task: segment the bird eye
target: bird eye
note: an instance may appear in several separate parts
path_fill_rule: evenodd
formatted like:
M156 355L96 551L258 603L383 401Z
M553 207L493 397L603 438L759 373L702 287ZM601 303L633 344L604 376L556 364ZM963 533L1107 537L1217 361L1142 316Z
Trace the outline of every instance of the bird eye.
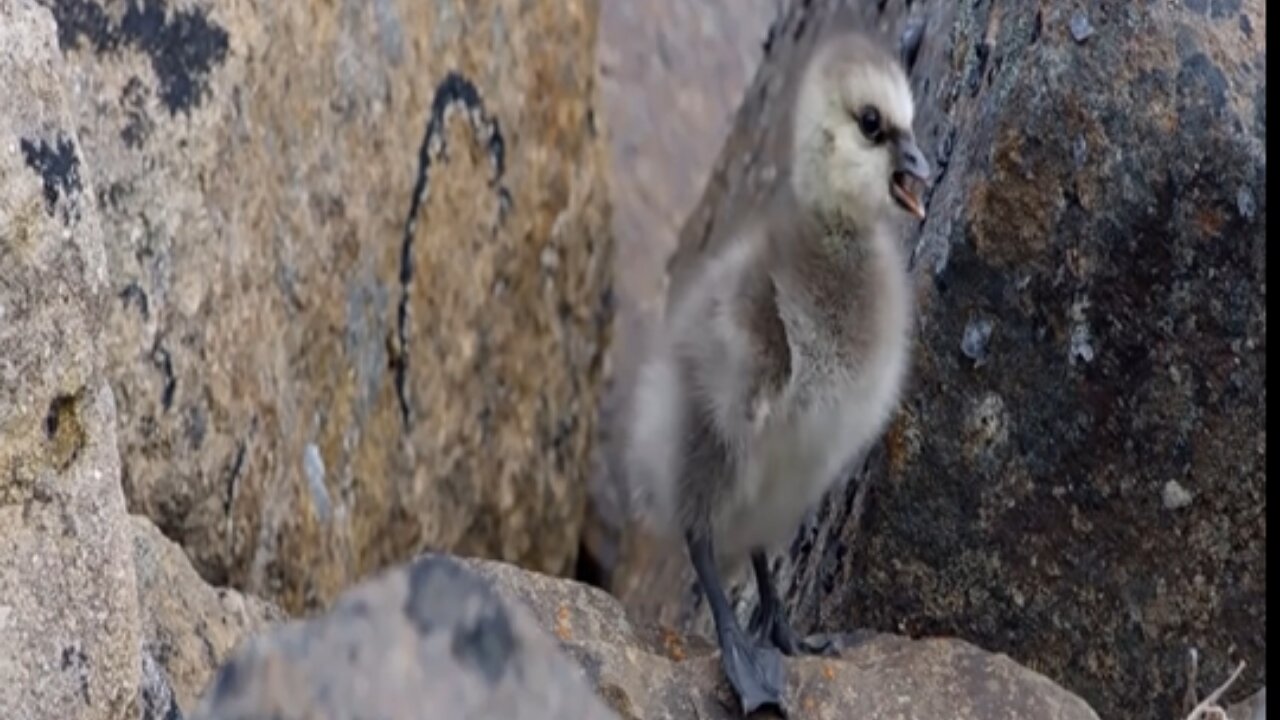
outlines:
M880 114L876 108L872 106L867 106L861 113L858 118L859 125L862 132L867 138L877 143L883 140L883 134Z

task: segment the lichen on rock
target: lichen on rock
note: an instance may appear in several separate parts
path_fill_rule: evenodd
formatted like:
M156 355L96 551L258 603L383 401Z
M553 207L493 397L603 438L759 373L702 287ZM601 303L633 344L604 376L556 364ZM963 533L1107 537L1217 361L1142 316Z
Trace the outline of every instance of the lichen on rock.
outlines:
M202 577L270 598L293 612L321 607L353 579L430 547L503 558L552 572L568 572L577 552L586 462L610 317L607 301L610 247L592 71L597 3L420 3L388 0L282 5L273 1L184 3L42 0L56 18L72 104L106 231L110 277L107 368L120 408L121 450L129 509L149 517L185 548ZM56 142L42 156L58 161Z

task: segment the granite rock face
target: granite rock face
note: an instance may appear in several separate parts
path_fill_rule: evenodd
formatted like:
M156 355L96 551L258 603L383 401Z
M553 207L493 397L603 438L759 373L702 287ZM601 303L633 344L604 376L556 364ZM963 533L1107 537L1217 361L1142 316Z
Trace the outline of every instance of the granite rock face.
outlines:
M1138 3L1093 5L1082 23L1072 5L1012 2L912 4L927 27L912 77L920 107L915 130L940 175L929 199L929 220L909 236L918 288L918 338L909 391L885 440L851 482L829 496L778 563L777 572L801 631L870 627L916 635L953 635L1011 656L1081 694L1105 717L1166 718L1179 715L1188 648L1199 648L1204 678L1225 678L1240 658L1250 665L1226 701L1253 693L1265 677L1265 15L1262 1L1229 3ZM785 105L786 79L840 3L796 2L772 33L777 40L751 88L701 203L685 227L670 269L674 278L718 240L715 230L773 179L784 141L769 132ZM653 575L679 576L680 554L655 551L657 559L626 571L623 592L637 602L653 595ZM861 3L849 17L899 35L907 3ZM674 621L709 628L686 594L662 607ZM753 600L749 582L739 595L745 609Z
M334 720L376 717L396 720L422 717L427 707L431 717L457 717L531 719L603 719L611 716L574 668L523 609L501 600L492 589L457 561L446 556L427 556L397 570L389 571L343 594L327 614L307 621L296 621L250 641L219 671L193 716L205 720L269 717L285 720Z
M0 633L0 718L114 720L133 716L138 685L139 621L125 502L121 489L113 396L102 374L101 329L108 274L102 232L80 143L62 91L62 66L55 43L56 28L47 12L28 0L0 0L0 80L5 100L0 105Z
M375 715L392 719L418 717L426 706L438 717L585 718L707 718L729 720L738 716L713 647L705 640L631 623L617 600L592 587L495 562L427 556L345 593L331 612L317 619L289 624L250 642L219 671L194 716L206 720L270 716L288 720L337 720ZM884 718L943 717L994 720L1035 717L1050 720L1097 720L1085 703L1043 677L1008 660L953 640L914 641L885 635L862 638L839 658L788 660L788 696L797 716L834 719L855 716Z
M125 491L131 510L148 516L185 548L203 577L269 598L294 612L323 605L354 578L429 547L502 558L557 573L571 568L577 547L602 354L609 330L607 201L601 188L602 152L593 117L596 2L413 2L393 0L294 3L139 0L41 0L55 17L84 154L98 176L96 197L109 243L108 373L118 401Z
M234 648L245 638L262 633L273 623L282 622L285 615L273 605L228 589L211 587L201 579L180 547L166 538L149 519L133 515L130 519L133 542L133 557L141 618L144 688L147 684L146 676L153 673L162 678L171 692L174 705L181 710L193 708L200 692ZM158 707L165 707L164 703L152 703ZM156 712L158 718L164 717L163 712Z
M888 634L858 633L843 637L840 657L786 659L787 688L784 696L793 717L831 719L853 717L910 718L1094 720L1098 717L1083 701L1042 676L1002 656L988 653L961 641L948 639L913 640ZM466 563L509 601L529 608L541 626L556 635L561 645L619 717L630 720L691 717L735 720L739 715L714 645L703 636L679 634L664 626L630 621L619 601L599 590L573 582L526 572L502 563L473 560Z
M27 720L168 720L189 704L239 638L282 616L265 603L206 586L178 547L166 540L148 519L129 516L122 490L115 398L105 375L104 330L110 287L102 224L95 200L96 176L87 161L65 94L65 67L57 46L58 28L48 11L32 0L0 0L0 82L6 98L0 106L0 717Z

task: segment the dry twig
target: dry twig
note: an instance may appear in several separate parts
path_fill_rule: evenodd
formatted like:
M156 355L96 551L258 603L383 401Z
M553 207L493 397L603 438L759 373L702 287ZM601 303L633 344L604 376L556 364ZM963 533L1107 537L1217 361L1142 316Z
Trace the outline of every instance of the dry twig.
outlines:
M1246 666L1246 662L1242 661L1226 681L1195 706L1185 720L1230 720L1227 712L1218 702L1227 689L1236 681ZM1194 681L1197 670L1196 653L1192 649L1190 660L1189 672L1192 682L1189 688L1188 697L1195 699Z

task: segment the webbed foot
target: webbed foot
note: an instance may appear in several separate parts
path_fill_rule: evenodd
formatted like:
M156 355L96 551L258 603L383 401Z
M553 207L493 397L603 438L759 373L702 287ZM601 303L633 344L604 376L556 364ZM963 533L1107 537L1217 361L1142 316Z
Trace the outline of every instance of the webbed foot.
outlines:
M786 718L782 694L785 684L781 654L776 647L755 645L741 632L730 631L721 634L720 641L722 668L738 700L744 717L768 708Z

